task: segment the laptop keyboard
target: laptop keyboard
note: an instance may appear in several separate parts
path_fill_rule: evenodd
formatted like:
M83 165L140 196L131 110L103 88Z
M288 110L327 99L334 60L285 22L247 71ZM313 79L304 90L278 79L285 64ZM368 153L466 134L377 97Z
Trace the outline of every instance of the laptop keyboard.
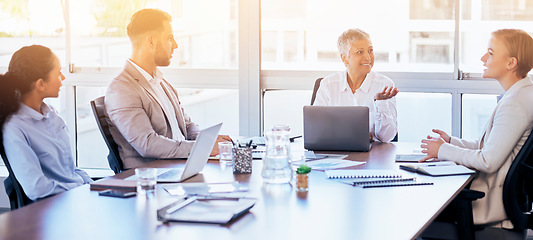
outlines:
M251 140L252 140L252 144L259 145L265 145L266 143L266 141L264 137L252 137Z
M157 176L159 177L156 178L161 179L180 179L178 178L182 176L181 175L183 171L183 169L172 169L170 170L165 172ZM178 176L180 176L179 177L175 177Z

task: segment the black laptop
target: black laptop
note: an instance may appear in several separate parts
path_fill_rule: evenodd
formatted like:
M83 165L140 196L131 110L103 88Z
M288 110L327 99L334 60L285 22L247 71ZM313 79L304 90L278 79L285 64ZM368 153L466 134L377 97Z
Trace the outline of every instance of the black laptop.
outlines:
M369 108L365 106L304 106L303 110L304 118L304 148L311 150L338 151L369 151L371 146L369 135Z

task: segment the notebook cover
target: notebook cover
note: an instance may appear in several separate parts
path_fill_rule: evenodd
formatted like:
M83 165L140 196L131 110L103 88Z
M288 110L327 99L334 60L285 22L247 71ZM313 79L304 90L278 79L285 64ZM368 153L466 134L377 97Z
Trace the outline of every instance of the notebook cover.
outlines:
M422 167L417 171L428 175L435 176L446 176L453 175L472 174L476 172L464 166L460 165L453 165L451 166L444 166L426 167Z
M173 213L167 214L166 210L181 202L181 201L171 204L157 211L158 219L164 222L180 222L199 223L222 224L226 224L234 220L240 216L248 212L255 204L255 200L249 199L230 200L220 199L214 199L210 200L196 200L192 203L187 205Z
M102 179L94 182L90 184L90 189L92 190L96 190L96 191L108 189L127 191L136 191L137 185L137 181L129 180L117 179L109 178L107 179Z

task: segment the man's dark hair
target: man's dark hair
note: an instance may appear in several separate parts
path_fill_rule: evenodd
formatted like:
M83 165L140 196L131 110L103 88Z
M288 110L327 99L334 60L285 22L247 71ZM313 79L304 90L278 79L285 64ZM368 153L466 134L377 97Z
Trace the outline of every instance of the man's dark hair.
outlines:
M171 16L167 13L161 10L157 9L142 9L133 14L131 18L130 22L127 27L127 33L130 39L141 34L148 32L148 31L159 30L163 28L165 22L172 22Z

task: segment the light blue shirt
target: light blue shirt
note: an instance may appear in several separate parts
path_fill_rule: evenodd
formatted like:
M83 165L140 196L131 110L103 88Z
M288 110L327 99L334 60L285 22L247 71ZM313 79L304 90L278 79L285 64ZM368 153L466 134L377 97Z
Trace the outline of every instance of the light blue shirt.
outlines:
M70 146L67 128L65 123L55 110L43 102L41 109L42 114L21 103L19 110L8 118L3 127L3 138L7 157L11 165L16 178L20 183L24 191L29 198L34 200L60 193L92 181L88 174L81 170L76 168Z

